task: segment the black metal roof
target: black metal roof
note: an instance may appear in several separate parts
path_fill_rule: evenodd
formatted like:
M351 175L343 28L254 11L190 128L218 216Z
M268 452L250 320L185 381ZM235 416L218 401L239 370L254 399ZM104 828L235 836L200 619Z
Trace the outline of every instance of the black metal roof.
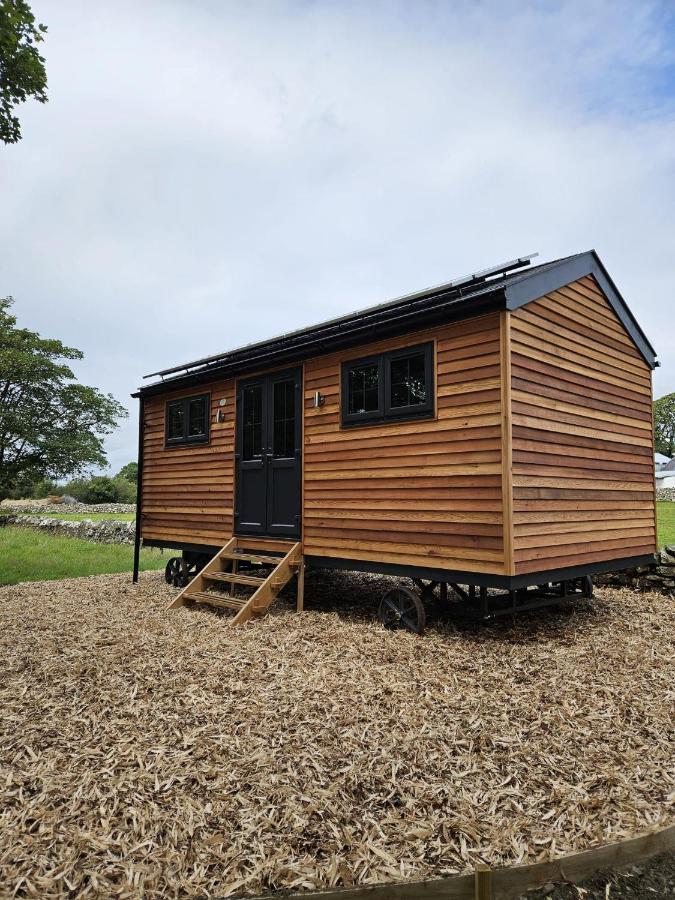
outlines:
M295 363L310 357L424 328L431 325L466 319L498 309L515 309L586 275L593 275L647 363L654 368L657 364L655 351L624 301L595 251L592 250L524 269L532 257L525 257L468 278L431 288L309 327L155 373L163 380L141 387L133 396L145 396L272 366Z

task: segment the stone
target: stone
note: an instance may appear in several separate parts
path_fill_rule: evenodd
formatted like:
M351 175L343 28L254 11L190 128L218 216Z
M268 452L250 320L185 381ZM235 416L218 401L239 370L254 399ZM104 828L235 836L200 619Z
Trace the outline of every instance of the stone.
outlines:
M95 543L128 544L133 543L135 534L135 522L79 520L81 521L70 521L24 514L2 517L4 524L16 525L87 540Z

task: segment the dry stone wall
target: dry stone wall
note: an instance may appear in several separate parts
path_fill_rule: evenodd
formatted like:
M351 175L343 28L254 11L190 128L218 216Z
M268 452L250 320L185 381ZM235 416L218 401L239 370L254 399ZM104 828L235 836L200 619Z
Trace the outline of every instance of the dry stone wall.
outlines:
M89 514L136 514L136 504L109 503L105 504L86 504L75 501L71 503L51 503L40 500L7 500L0 502L0 508L1 512L32 513Z
M81 520L77 521L66 521L49 517L41 517L37 515L12 514L0 516L0 525L8 525L31 528L53 534L78 538L97 543L116 544L133 544L135 531L135 522Z
M594 583L599 586L628 587L643 591L659 591L670 593L675 592L675 545L667 545L655 555L655 563L608 574L595 576Z

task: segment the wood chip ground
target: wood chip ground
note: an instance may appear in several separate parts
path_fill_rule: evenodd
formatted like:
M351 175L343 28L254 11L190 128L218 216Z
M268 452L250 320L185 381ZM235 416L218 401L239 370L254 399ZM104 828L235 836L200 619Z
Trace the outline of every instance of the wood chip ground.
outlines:
M158 574L147 574L133 587L125 574L0 588L1 723L0 728L0 894L4 897L210 897L421 878L463 872L481 860L496 865L540 860L632 835L673 821L675 600L664 596L603 589L595 602L474 630L436 620L423 637L382 630L371 610L387 579L334 574L308 576L305 614L281 601L270 616L231 630L222 614L203 609L163 610L173 593Z

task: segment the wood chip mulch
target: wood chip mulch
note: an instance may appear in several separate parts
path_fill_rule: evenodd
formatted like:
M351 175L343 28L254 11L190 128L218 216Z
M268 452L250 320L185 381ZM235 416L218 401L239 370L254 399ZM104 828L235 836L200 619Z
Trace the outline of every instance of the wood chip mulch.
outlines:
M643 832L674 821L675 599L661 595L602 589L597 600L560 613L549 611L475 630L436 620L422 637L382 630L371 610L386 580L367 576L308 575L305 614L281 602L270 616L231 630L224 615L202 609L163 611L174 591L154 572L132 587L126 574L0 588L0 894L4 897L213 897L440 876L465 871L481 860L497 866L541 860Z

